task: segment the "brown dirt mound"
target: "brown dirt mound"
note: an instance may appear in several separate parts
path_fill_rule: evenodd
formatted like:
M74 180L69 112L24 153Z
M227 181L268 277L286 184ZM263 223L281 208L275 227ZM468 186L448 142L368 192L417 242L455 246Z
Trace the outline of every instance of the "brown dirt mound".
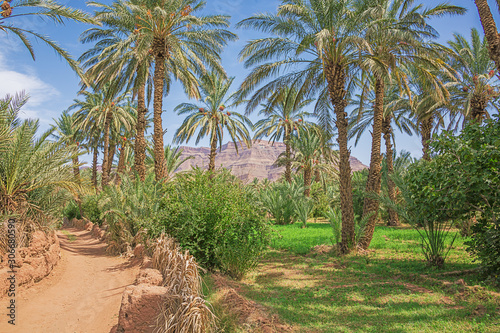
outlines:
M234 316L238 318L238 323L245 328L246 332L281 333L295 332L292 326L286 325L280 322L278 316L268 314L263 306L258 304L255 302L247 299L240 294L240 289L237 283L229 280L225 276L213 274L213 278L219 294L226 309L231 312Z

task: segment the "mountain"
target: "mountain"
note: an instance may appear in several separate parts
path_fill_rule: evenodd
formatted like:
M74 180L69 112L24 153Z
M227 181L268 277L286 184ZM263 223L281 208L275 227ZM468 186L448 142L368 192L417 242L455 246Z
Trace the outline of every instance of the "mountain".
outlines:
M285 145L280 142L271 143L264 140L253 142L253 146L249 149L244 146L239 145L237 154L234 143L229 143L222 145L222 149L217 151L216 159L215 163L216 167L221 167L231 169L233 174L237 176L244 181L251 181L255 178L262 179L267 178L271 181L275 181L280 178L284 171L284 167L274 167L273 164L281 153L285 151ZM208 168L208 156L211 148L206 147L191 147L181 146L182 151L181 158L192 156L195 158L186 161L176 172L190 170L192 166L197 166L201 168ZM367 166L363 164L356 158L351 155L350 162L353 172L367 168Z

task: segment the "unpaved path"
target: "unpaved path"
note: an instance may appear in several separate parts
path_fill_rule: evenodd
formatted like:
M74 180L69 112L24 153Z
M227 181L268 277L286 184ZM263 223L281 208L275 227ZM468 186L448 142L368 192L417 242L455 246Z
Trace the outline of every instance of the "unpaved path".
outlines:
M139 268L123 258L106 255L105 250L106 245L92 237L90 232L69 228L65 232L58 231L61 247L62 258L49 276L29 288L18 287L18 294L16 298L16 326L9 325L5 310L9 300L6 296L0 299L0 332L10 332L47 333L51 332L72 333L108 333L117 323L122 293L127 286L133 283ZM68 237L68 233L74 235Z

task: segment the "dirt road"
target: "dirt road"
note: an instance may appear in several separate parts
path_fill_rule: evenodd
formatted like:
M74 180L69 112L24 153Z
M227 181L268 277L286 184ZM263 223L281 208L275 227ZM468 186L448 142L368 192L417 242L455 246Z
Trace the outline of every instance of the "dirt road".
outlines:
M49 276L29 288L18 287L18 294L16 300L16 323L15 327L7 323L6 308L9 300L5 295L0 301L0 332L47 333L55 332L68 333L108 333L117 322L122 293L125 287L133 283L139 268L122 258L105 255L105 244L91 237L90 232L70 228L63 231L58 231L58 236L60 240L62 258Z

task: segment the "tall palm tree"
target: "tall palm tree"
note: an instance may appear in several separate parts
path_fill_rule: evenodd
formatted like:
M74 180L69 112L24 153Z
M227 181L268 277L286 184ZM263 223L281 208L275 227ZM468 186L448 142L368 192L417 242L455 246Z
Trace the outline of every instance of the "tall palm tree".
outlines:
M485 37L488 43L488 47L490 59L496 64L497 73L500 73L500 37L497 29L496 24L487 1L488 0L474 0L479 13L480 19L485 35ZM497 0L497 5L500 5Z
M11 0L2 2L0 14L0 30L6 33L11 32L20 39L22 43L29 51L34 61L35 55L32 43L29 37L30 36L45 43L55 50L57 54L67 61L71 68L80 75L80 77L84 78L79 67L77 62L63 49L55 42L48 37L35 31L25 29L21 28L16 25L16 19L24 17L38 17L51 20L58 24L62 24L66 21L73 21L87 23L94 23L95 21L92 17L80 10L71 8L64 6L53 0L14 0L13 6L11 6Z
M410 106L408 105L409 101L406 97L408 91L402 90L398 85L387 82L384 101L384 107L382 123L382 134L385 144L385 154L387 169L387 182L389 198L394 202L396 198L396 192L395 185L391 178L393 171L393 143L394 139L393 130L393 123L400 131L409 135L418 132L417 128L414 123L414 118L409 115ZM373 107L369 106L374 104L375 98L374 86L375 84L373 75L363 76L361 94L356 95L352 102L355 107L350 122L351 130L349 135L355 139L355 145L357 145L362 134L365 133L373 122ZM399 225L399 219L397 214L393 209L389 208L389 218L388 225Z
M489 58L488 49L488 44L485 38L481 39L477 30L472 27L470 43L461 34L454 34L454 40L447 42L453 51L453 53L450 57L450 64L457 72L457 80L453 90L451 90L451 99L450 104L453 111L466 121L474 120L480 122L485 118L489 118L489 114L488 110L495 105L494 101L499 95L498 89L494 86L497 81L494 61Z
M53 119L55 123L55 126L53 126L53 136L58 140L69 146L74 146L78 147L83 140L82 132L75 127L75 121L76 117L75 114L69 114L69 110L65 110L58 119ZM80 170L79 155L77 152L72 158L73 168L74 174L77 179L80 177Z
M153 59L149 49L148 41L134 32L136 28L136 18L128 5L131 1L123 1L119 0L109 5L96 2L88 3L97 9L94 15L103 26L94 27L87 30L81 35L80 40L85 43L97 41L96 45L81 55L79 60L84 62L82 66L86 69L86 73L98 88L111 81L116 85L118 90L132 90L133 96L137 98L137 116L134 145L134 168L143 182L146 174L145 162L146 154L146 145L145 132L147 123L146 116L148 111L146 107L146 98L150 100L152 85L151 76Z
M92 92L84 91L82 93L85 97L84 101L76 100L69 108L78 108L77 112L76 120L81 129L93 129L92 133L96 134L97 126L102 129L104 151L103 151L102 174L101 186L107 186L109 181L110 165L112 162L112 155L114 155L114 149L110 149L110 135L114 129L118 129L125 125L128 128L134 123L133 116L124 109L126 94L119 95L113 90L111 86L106 86L99 91ZM94 144L94 155L95 157L98 143L96 140L92 140Z
M135 20L136 28L134 32L141 41L138 46L146 46L148 51L150 50L154 62L153 83L154 87L153 98L153 116L154 130L153 139L155 147L155 172L157 181L165 177L162 116L163 108L163 95L170 90L171 81L174 77L180 81L189 97L199 97L196 73L205 72L206 67L215 70L223 76L223 70L220 64L220 52L227 42L236 38L234 34L223 28L229 26L228 16L219 15L199 15L207 2L200 0L175 0L171 1L149 0L135 0L128 5Z
M342 219L342 241L340 245L340 251L347 254L355 245L355 236L351 178L351 170L349 162L350 152L348 148L347 137L348 122L345 110L348 103L348 94L351 86L351 78L356 74L359 63L359 47L363 42L360 36L367 23L366 18L355 11L356 0L327 1L319 0L284 0L278 8L277 14L268 13L256 15L239 22L237 26L257 29L273 36L256 39L249 42L240 53L247 67L256 66L241 85L240 98L244 98L266 80L274 78L253 93L247 106L247 112L253 110L273 92L285 86L290 86L311 96L323 92L321 100L334 106L336 128L338 132L340 188ZM316 110L327 110L327 108L318 108L322 104L317 104Z
M278 140L283 139L285 146L285 180L290 183L292 182L291 173L291 136L298 130L312 124L304 119L311 114L302 110L314 100L306 99L295 89L284 88L274 93L268 100L267 104L262 104L262 108L259 112L259 116L266 116L255 123L254 128L255 132L254 136L254 140L266 137L273 143Z
M291 136L291 143L294 153L292 165L303 172L304 188L304 196L310 197L310 189L315 172L326 171L331 175L333 172L334 166L328 156L334 156L334 154L324 154L329 149L325 149L325 143L322 137L322 130L315 126L310 126L309 128L305 127L300 128L295 134Z
M206 136L210 136L210 149L208 170L212 172L215 168L215 161L217 146L222 147L224 129L226 129L235 145L236 150L238 153L238 144L244 144L249 148L251 144L250 135L246 125L252 126L251 122L244 116L232 110L233 105L230 104L232 97L227 95L234 78L225 79L220 77L216 72L212 72L205 75L201 78L200 87L202 97L201 104L185 103L178 105L175 109L179 115L188 115L176 132L174 139L175 143L181 143L189 141L193 136L199 130L196 140L196 144Z
M434 51L435 45L426 46L427 39L438 37L437 33L428 23L429 19L446 14L460 14L466 10L461 7L439 4L437 6L423 9L421 5L413 6L412 1L376 0L367 3L367 7L363 13L371 22L364 31L364 35L367 45L364 49L364 57L361 65L364 70L370 72L374 77L375 100L373 110L372 142L370 164L366 188L367 193L379 194L381 186L381 137L382 131L386 78L393 79L398 83L406 84L405 64L433 66L439 69L440 63L434 60L437 53ZM363 216L369 216L360 241L361 248L367 249L372 239L380 202L371 196L366 196L364 201Z

